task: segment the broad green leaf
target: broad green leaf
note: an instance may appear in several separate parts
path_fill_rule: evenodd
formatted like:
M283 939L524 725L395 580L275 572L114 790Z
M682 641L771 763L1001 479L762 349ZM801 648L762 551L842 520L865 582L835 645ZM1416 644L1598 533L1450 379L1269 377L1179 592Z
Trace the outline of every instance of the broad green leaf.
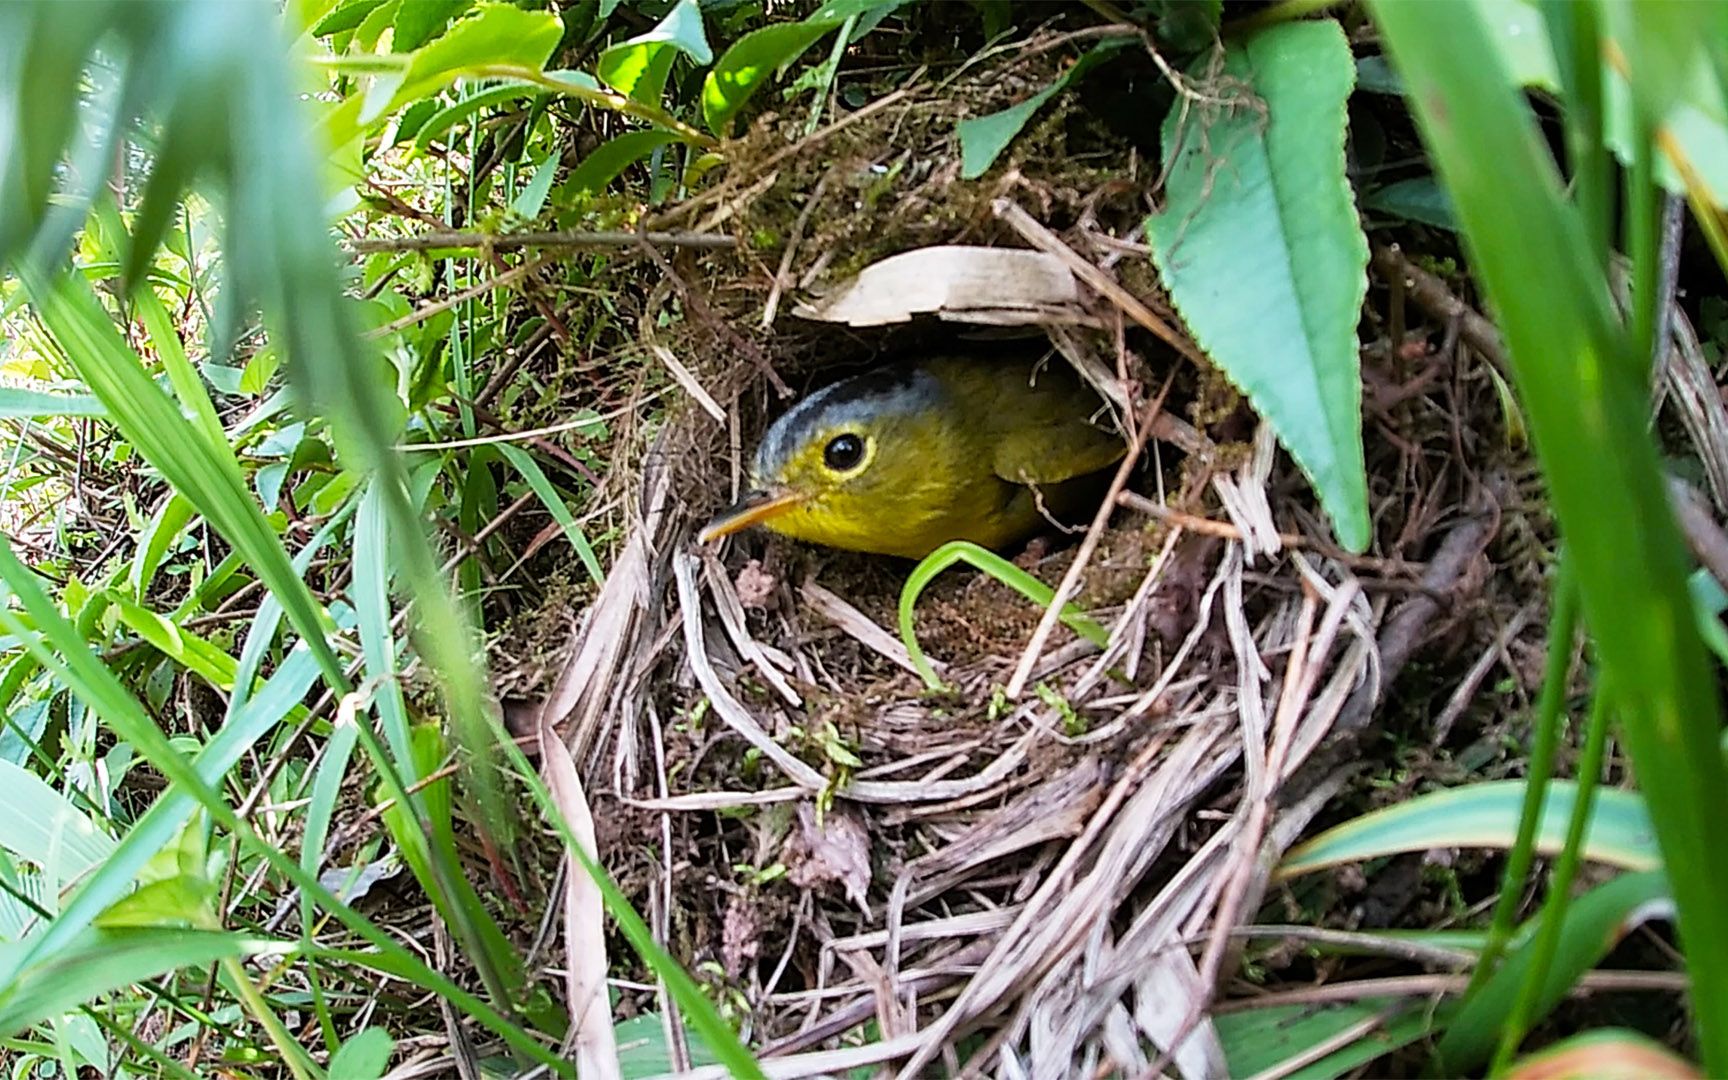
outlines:
M378 1027L367 1027L346 1040L331 1058L328 1073L329 1077L347 1080L376 1080L383 1075L394 1049L394 1040L385 1029Z
M56 894L100 865L115 849L115 840L98 828L88 815L32 772L10 762L0 761L0 847L39 866L53 882Z
M1405 852L1454 847L1508 848L1515 838L1525 790L1525 781L1494 781L1434 792L1370 813L1333 828L1291 850L1276 871L1281 879L1336 865ZM1585 858L1630 870L1649 870L1661 864L1644 800L1636 793L1615 789L1598 790L1584 847ZM1576 794L1576 783L1556 780L1549 787L1537 833L1536 850L1552 855L1562 844Z
M697 0L678 0L662 21L647 33L608 48L597 59L596 72L602 81L623 95L646 104L659 104L675 57L680 51L698 65L712 63L713 54L707 41Z
M106 410L98 398L87 394L68 394L31 390L13 386L0 386L0 419L24 419L55 416L106 417Z
M1368 998L1353 1002L1317 1005L1279 1005L1216 1014L1211 1018L1225 1054L1231 1076L1275 1075L1293 1080L1329 1080L1349 1073L1415 1041L1432 1031L1444 1012L1431 1009L1426 1001L1414 1000L1402 1003L1393 998ZM1317 1060L1310 1061L1313 1050L1376 1018L1383 1018L1373 1029Z
M93 925L106 929L129 927L167 927L178 926L210 928L214 916L213 905L218 896L214 885L204 873L178 875L147 883L121 899L97 917Z
M15 979L0 990L0 1037L8 1037L107 993L179 968L203 968L218 960L276 948L271 942L241 934L183 929L90 930L70 946L21 971Z
M633 163L646 157L657 148L679 141L674 134L656 130L628 132L609 140L588 154L576 168L571 171L562 187L570 194L598 192Z
M1166 206L1149 219L1147 229L1162 280L1198 343L1273 427L1282 443L1312 482L1344 547L1361 552L1371 539L1361 433L1357 324L1366 288L1367 250L1344 171L1345 102L1355 78L1350 49L1338 24L1325 20L1277 25L1227 49L1223 74L1248 83L1258 101L1172 110L1165 124Z
M1043 105L1106 57L1123 47L1123 42L1105 42L1093 47L1049 86L1016 105L986 116L964 119L957 124L957 133L962 151L962 179L975 179L982 176Z
M839 27L842 21L825 20L820 22L785 23L772 25L745 34L726 51L705 78L701 95L704 120L710 130L725 136L733 118L774 72L788 66L819 40Z
M1582 975L1596 966L1615 944L1647 917L1652 907L1671 908L1667 880L1660 871L1622 875L1573 900L1567 908L1557 951L1542 978L1542 988L1532 1023L1539 1020L1554 1008ZM1500 1036L1500 1021L1511 1012L1530 962L1531 927L1527 927L1523 943L1512 950L1492 976L1450 1021L1437 1049L1440 1075L1466 1075L1487 1061Z

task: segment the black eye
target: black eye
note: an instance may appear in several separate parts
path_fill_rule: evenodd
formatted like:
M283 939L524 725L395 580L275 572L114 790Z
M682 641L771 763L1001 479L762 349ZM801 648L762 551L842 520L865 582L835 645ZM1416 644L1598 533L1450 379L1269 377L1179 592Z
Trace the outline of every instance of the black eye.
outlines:
M828 468L835 471L847 471L857 466L863 457L865 448L862 439L852 434L842 434L832 439L824 449L824 461Z

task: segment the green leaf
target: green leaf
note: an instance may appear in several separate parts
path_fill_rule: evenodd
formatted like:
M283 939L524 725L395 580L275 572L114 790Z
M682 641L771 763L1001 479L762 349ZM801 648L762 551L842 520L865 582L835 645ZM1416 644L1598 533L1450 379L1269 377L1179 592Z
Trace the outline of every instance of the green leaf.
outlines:
M596 72L602 81L625 96L646 104L659 104L675 56L681 52L700 66L712 62L713 54L707 41L697 0L678 0L658 25L646 33L602 51L596 65Z
M1702 49L1680 54L1674 62L1646 62L1639 71L1635 92L1614 57L1638 59L1640 44L1672 37L1669 26L1651 27L1648 21L1663 15L1706 19L1721 12L1714 4L1655 4L1647 6L1601 5L1605 43L1602 74L1605 145L1628 167L1634 162L1635 109L1650 106L1690 166L1697 171L1717 206L1728 206L1728 114L1721 82ZM1528 0L1470 0L1501 62L1518 85L1558 94L1562 89L1548 28L1539 8ZM1656 179L1669 191L1685 192L1684 179L1666 154L1655 159ZM1692 42L1719 40L1706 29L1689 36Z
M440 136L456 125L491 105L546 93L544 89L527 83L507 82L467 96L456 102L439 109L435 99L421 103L436 109L410 132L406 112L403 123L398 129L398 139L412 137L415 148L424 151Z
M562 189L571 194L598 192L633 163L646 157L659 147L679 141L676 135L663 131L650 130L625 133L610 140L593 150L567 177Z
M311 28L312 36L321 37L356 29L385 0L349 0L349 2L340 4L333 9Z
M90 930L69 947L20 972L16 979L0 990L0 1038L8 1038L36 1024L61 1015L80 1004L126 986L178 969L206 967L213 962L275 947L260 939L232 933L181 929Z
M1424 1001L1401 1002L1391 998L1368 998L1348 1003L1279 1005L1216 1014L1211 1018L1226 1056L1229 1076L1275 1075L1290 1080L1326 1080L1343 1075L1420 1039L1435 1027L1438 1016ZM1319 1059L1311 1060L1314 1049L1378 1019L1369 1031Z
M419 48L445 29L452 18L466 9L472 0L403 0L394 19L391 46L394 51L410 52Z
M711 131L724 136L734 117L774 72L792 63L810 47L842 24L838 21L775 24L753 31L743 36L728 49L705 78L701 96L704 120Z
M0 847L23 859L36 863L53 883L56 894L100 865L114 850L116 841L99 829L89 816L33 773L10 762L0 760Z
M1362 208L1389 214L1399 218L1453 231L1457 228L1450 201L1444 190L1432 176L1402 180L1367 192L1362 199Z
M1290 851L1276 872L1281 879L1329 867L1392 854L1453 847L1509 848L1516 837L1525 788L1525 781L1497 781L1434 792L1362 816L1335 827ZM1661 864L1645 802L1637 793L1609 789L1598 791L1583 850L1586 859L1633 870L1650 870ZM1537 851L1550 855L1561 848L1577 790L1574 782L1557 780L1552 783L1545 799L1536 840Z
M555 151L549 153L535 165L533 175L511 204L512 211L524 219L530 220L538 218L560 164L559 155Z
M1670 906L1668 882L1660 871L1622 875L1573 900L1567 909L1557 950L1542 977L1542 987L1536 1011L1529 1019L1534 1023L1553 1009L1583 974L1593 968L1648 913L1650 905ZM1438 1075L1466 1075L1487 1061L1500 1035L1500 1022L1511 1010L1529 966L1534 923L1525 926L1523 944L1509 952L1504 963L1450 1021L1437 1049Z
M1605 271L1608 219L1585 215L1569 196L1545 129L1498 59L1482 18L1471 6L1375 2L1369 8L1405 81L1425 145L1454 202L1471 266L1502 331L1569 565L1575 568L1584 620L1592 635L1601 685L1609 692L1672 886L1690 974L1692 1029L1709 1074L1728 1075L1728 868L1716 844L1728 811L1728 773L1721 753L1722 701L1712 662L1698 637L1685 579L1692 565L1669 503L1661 453L1649 427L1650 321L1631 333L1614 307ZM1659 268L1648 258L1633 265L1634 279L1654 284ZM1638 145L1634 173L1648 175L1653 148ZM1567 43L1566 53L1596 55L1600 42ZM1635 181L1625 186L1633 204L1653 202ZM1640 292L1655 308L1656 288Z
M1040 108L1049 100L1105 57L1121 48L1124 42L1104 42L1091 49L1049 86L1016 105L989 115L960 121L956 127L962 150L962 179L975 179L983 175Z
M533 458L520 448L508 443L499 443L496 447L527 481L548 511L564 530L593 582L597 585L603 584L604 574L592 547L565 503Z
M381 73L367 93L358 121L364 126L411 100L428 95L460 75L490 65L518 65L537 69L543 66L562 37L563 27L557 16L547 12L529 12L508 4L488 3L476 7L475 13L456 23L446 34L410 55L402 71Z
M332 1057L329 1064L328 1075L346 1080L376 1080L383 1075L394 1049L394 1040L383 1028L367 1027L346 1040Z
M1163 282L1198 343L1259 410L1313 484L1344 547L1362 552L1371 538L1362 444L1356 327L1366 288L1367 249L1344 172L1345 102L1355 78L1350 49L1337 23L1327 20L1277 25L1227 49L1224 74L1249 83L1261 103L1173 110L1165 123L1166 206L1148 220L1148 233Z
M55 416L106 417L106 410L98 398L87 394L67 394L30 390L12 386L0 386L0 419L24 419Z
M196 512L190 501L176 493L169 498L151 519L138 541L138 548L130 569L130 584L134 598L142 601L153 583L157 572L169 546L176 542Z

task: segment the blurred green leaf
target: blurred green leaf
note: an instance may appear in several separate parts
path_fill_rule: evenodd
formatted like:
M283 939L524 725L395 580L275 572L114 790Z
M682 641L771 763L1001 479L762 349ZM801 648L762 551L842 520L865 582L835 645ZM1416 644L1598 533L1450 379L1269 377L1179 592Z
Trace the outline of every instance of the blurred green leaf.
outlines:
M1701 1075L1693 1064L1642 1033L1625 1029L1609 1028L1588 1031L1562 1039L1539 1052L1520 1059L1506 1075L1507 1080L1696 1080Z
M1658 871L1622 875L1573 900L1567 909L1556 953L1542 976L1543 982L1537 1011L1529 1018L1533 1023L1553 1009L1584 973L1592 969L1624 936L1647 918L1653 904L1665 909L1671 906L1666 877ZM1469 999L1449 1022L1437 1048L1440 1075L1465 1075L1487 1062L1500 1035L1500 1022L1510 1011L1530 964L1530 947L1533 936L1527 927L1523 943L1509 951L1504 962L1475 996Z
M22 419L59 416L106 417L106 410L98 398L87 394L69 394L31 390L14 386L0 386L0 419Z
M1198 343L1273 427L1285 447L1315 487L1343 547L1362 552L1371 539L1361 433L1357 324L1366 289L1367 246L1344 172L1345 105L1355 74L1349 47L1337 23L1326 20L1277 25L1227 49L1223 73L1250 84L1257 100L1173 110L1164 125L1168 201L1146 224L1161 278ZM1189 75L1201 79L1208 61L1202 60Z
M53 883L56 894L83 877L112 854L116 842L71 801L28 770L6 761L0 761L0 847L37 865Z
M675 57L681 52L698 65L708 65L714 57L706 38L698 0L676 0L672 8L657 26L646 33L604 50L596 62L596 72L602 81L625 96L646 104L659 104Z
M1276 1076L1290 1080L1327 1080L1348 1074L1424 1037L1440 1023L1449 1009L1443 1003L1437 1011L1425 1003L1390 998L1368 998L1348 1003L1281 1005L1219 1013L1211 1018L1228 1062L1230 1076ZM1316 1060L1311 1060L1316 1047L1330 1044L1368 1023L1372 1029Z
M1613 701L1677 902L1679 935L1687 950L1696 1038L1708 1071L1728 1072L1728 868L1715 850L1716 833L1728 816L1728 774L1721 752L1722 705L1685 582L1692 565L1669 506L1661 457L1649 430L1647 373L1653 344L1622 325L1588 224L1568 197L1544 132L1501 61L1480 15L1469 6L1381 3L1371 5L1378 26L1406 82L1426 146L1454 202L1473 268L1498 316L1569 562L1575 567L1586 624L1595 641L1602 688ZM1652 146L1633 146L1638 172L1647 175ZM1657 268L1646 262L1633 270L1654 282Z
M188 929L150 929L91 930L69 946L20 971L14 979L0 988L0 1038L8 1038L33 1025L63 1014L80 1004L126 986L180 968L208 967L213 962L271 948L270 942L240 934Z
M382 1076L388 1066L395 1044L388 1032L378 1027L367 1027L348 1038L330 1059L328 1076L345 1080L375 1080Z
M1364 209L1382 212L1406 220L1454 231L1457 227L1452 211L1450 200L1435 178L1428 176L1406 179L1366 191L1361 200Z
M1280 880L1328 867L1393 854L1456 847L1509 848L1516 836L1525 788L1525 781L1493 781L1430 793L1369 813L1333 828L1289 851L1276 873ZM1661 863L1644 800L1635 793L1609 788L1598 792L1584 849L1587 859L1627 869L1648 871ZM1561 846L1577 789L1573 781L1553 781L1544 802L1535 845L1540 853L1553 854Z

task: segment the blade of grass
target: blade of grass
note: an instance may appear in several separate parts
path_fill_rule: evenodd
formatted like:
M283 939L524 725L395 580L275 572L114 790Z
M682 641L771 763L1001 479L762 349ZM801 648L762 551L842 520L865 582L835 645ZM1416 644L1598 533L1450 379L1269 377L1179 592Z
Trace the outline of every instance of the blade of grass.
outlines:
M1666 501L1660 456L1645 428L1648 396L1641 377L1650 355L1618 327L1607 287L1526 102L1500 66L1479 13L1462 5L1406 4L1376 0L1371 9L1411 94L1423 136L1454 199L1472 262L1499 316L1559 525L1578 576L1582 612L1597 641L1603 691L1615 702L1673 885L1681 940L1688 955L1697 1037L1707 1072L1728 1074L1728 905L1728 865L1715 851L1714 836L1728 816L1728 777L1719 746L1722 715L1707 655L1693 627L1685 580L1690 565Z
M1055 597L1054 590L998 555L968 541L952 541L937 548L916 565L903 586L898 607L898 619L901 636L913 664L929 689L938 690L944 686L918 643L913 619L916 601L923 590L942 572L959 562L965 562L1017 591L1040 607L1047 607ZM1108 632L1071 603L1064 607L1060 618L1071 630L1102 648L1108 643Z

